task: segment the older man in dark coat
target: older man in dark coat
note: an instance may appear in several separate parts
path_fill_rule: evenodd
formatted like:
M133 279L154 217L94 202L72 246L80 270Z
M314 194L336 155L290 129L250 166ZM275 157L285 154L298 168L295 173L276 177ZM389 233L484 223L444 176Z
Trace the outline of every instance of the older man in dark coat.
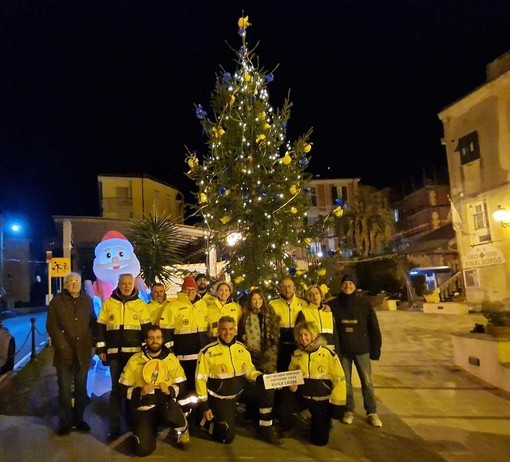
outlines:
M90 364L94 342L94 332L96 324L96 318L92 300L85 292L81 291L81 276L77 273L69 273L64 279L64 289L63 293L55 295L49 305L46 326L47 331L50 337L54 353L53 363L56 368L59 392L58 402L59 416L59 435L68 435L72 429L84 432L90 431L90 426L82 419L88 400L86 385L88 371ZM74 388L74 408L72 403L73 397L72 389Z

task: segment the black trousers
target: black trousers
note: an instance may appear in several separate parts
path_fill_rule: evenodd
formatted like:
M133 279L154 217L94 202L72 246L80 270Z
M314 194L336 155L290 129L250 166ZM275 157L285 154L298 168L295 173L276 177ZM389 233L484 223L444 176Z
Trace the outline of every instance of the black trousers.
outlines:
M332 407L328 400L315 400L304 398L301 394L299 389L293 393L286 387L282 392L281 396L282 400L279 407L279 421L282 428L289 431L295 424L293 414L301 411L305 409L309 410L311 414L310 431L310 440L314 445L323 446L328 443L331 426L332 416Z
M234 399L222 399L209 395L208 400L209 405L214 417L213 421L207 422L202 421L202 425L212 436L216 440L225 444L229 444L234 440L236 432L236 415L238 398L243 400L245 391L243 391L243 394ZM274 390L266 390L262 384L255 384L247 383L248 388L256 397L259 409L259 419L258 424L261 426L268 426L272 425L272 408L274 403L275 395Z
M179 432L184 432L187 428L187 421L179 405L173 399L161 395L156 406L148 410L133 410L135 425L133 435L133 452L139 456L145 456L151 454L156 448L157 431L159 426L169 426Z

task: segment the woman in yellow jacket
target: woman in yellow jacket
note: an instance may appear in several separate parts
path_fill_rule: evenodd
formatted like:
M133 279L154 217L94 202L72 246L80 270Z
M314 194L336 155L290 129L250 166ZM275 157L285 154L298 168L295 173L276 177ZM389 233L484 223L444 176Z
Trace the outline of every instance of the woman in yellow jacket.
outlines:
M221 281L216 285L215 296L207 297L207 314L209 325L209 335L212 340L216 340L218 336L218 322L221 317L226 316L230 316L235 319L236 325L236 329L242 315L242 309L241 305L234 301L233 301L231 297L233 289L231 284L226 281Z
M296 324L302 321L307 321L314 322L318 328L321 335L326 339L327 347L338 353L339 351L339 340L334 317L330 306L324 302L324 295L320 287L316 285L308 287L307 296L308 306L303 308L299 313L296 319Z
M295 326L294 335L298 348L294 351L288 370L301 370L305 382L301 385L292 385L284 395L280 410L280 422L283 430L288 430L292 425L292 415L304 409L308 409L311 415L310 436L311 442L319 447L328 444L331 425L333 407L344 406L346 401L346 385L344 373L338 357L335 352L326 347L325 339L321 336L314 322L302 321Z

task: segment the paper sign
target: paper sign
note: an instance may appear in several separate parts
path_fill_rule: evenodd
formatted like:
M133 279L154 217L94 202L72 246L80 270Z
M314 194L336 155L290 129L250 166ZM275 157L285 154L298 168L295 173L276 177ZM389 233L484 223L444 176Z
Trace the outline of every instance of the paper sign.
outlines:
M286 387L292 385L300 385L304 383L302 372L299 370L295 370L293 371L288 371L277 373L264 375L264 383L265 389L272 389Z

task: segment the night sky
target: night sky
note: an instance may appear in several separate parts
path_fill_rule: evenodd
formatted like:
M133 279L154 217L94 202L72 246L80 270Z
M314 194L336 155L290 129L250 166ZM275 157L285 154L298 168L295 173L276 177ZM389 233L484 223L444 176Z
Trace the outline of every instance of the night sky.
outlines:
M189 200L194 186L185 176L185 146L202 154L207 150L194 109L195 102L207 108L220 66L233 73L235 56L228 46L238 49L237 18L249 14L248 44L255 47L263 68L276 71L269 89L272 106L280 107L289 90L293 106L287 137L293 140L313 127L310 172L325 177L360 177L363 183L379 187L392 186L401 190L421 181L423 170L430 176L446 171L446 154L440 142L442 127L436 113L485 82L485 65L510 49L510 4L509 0L354 0L299 2L279 1L161 1L2 0L0 7L0 163L1 179L0 210L26 213L33 229L51 215L98 215L96 174L145 172L180 188Z

